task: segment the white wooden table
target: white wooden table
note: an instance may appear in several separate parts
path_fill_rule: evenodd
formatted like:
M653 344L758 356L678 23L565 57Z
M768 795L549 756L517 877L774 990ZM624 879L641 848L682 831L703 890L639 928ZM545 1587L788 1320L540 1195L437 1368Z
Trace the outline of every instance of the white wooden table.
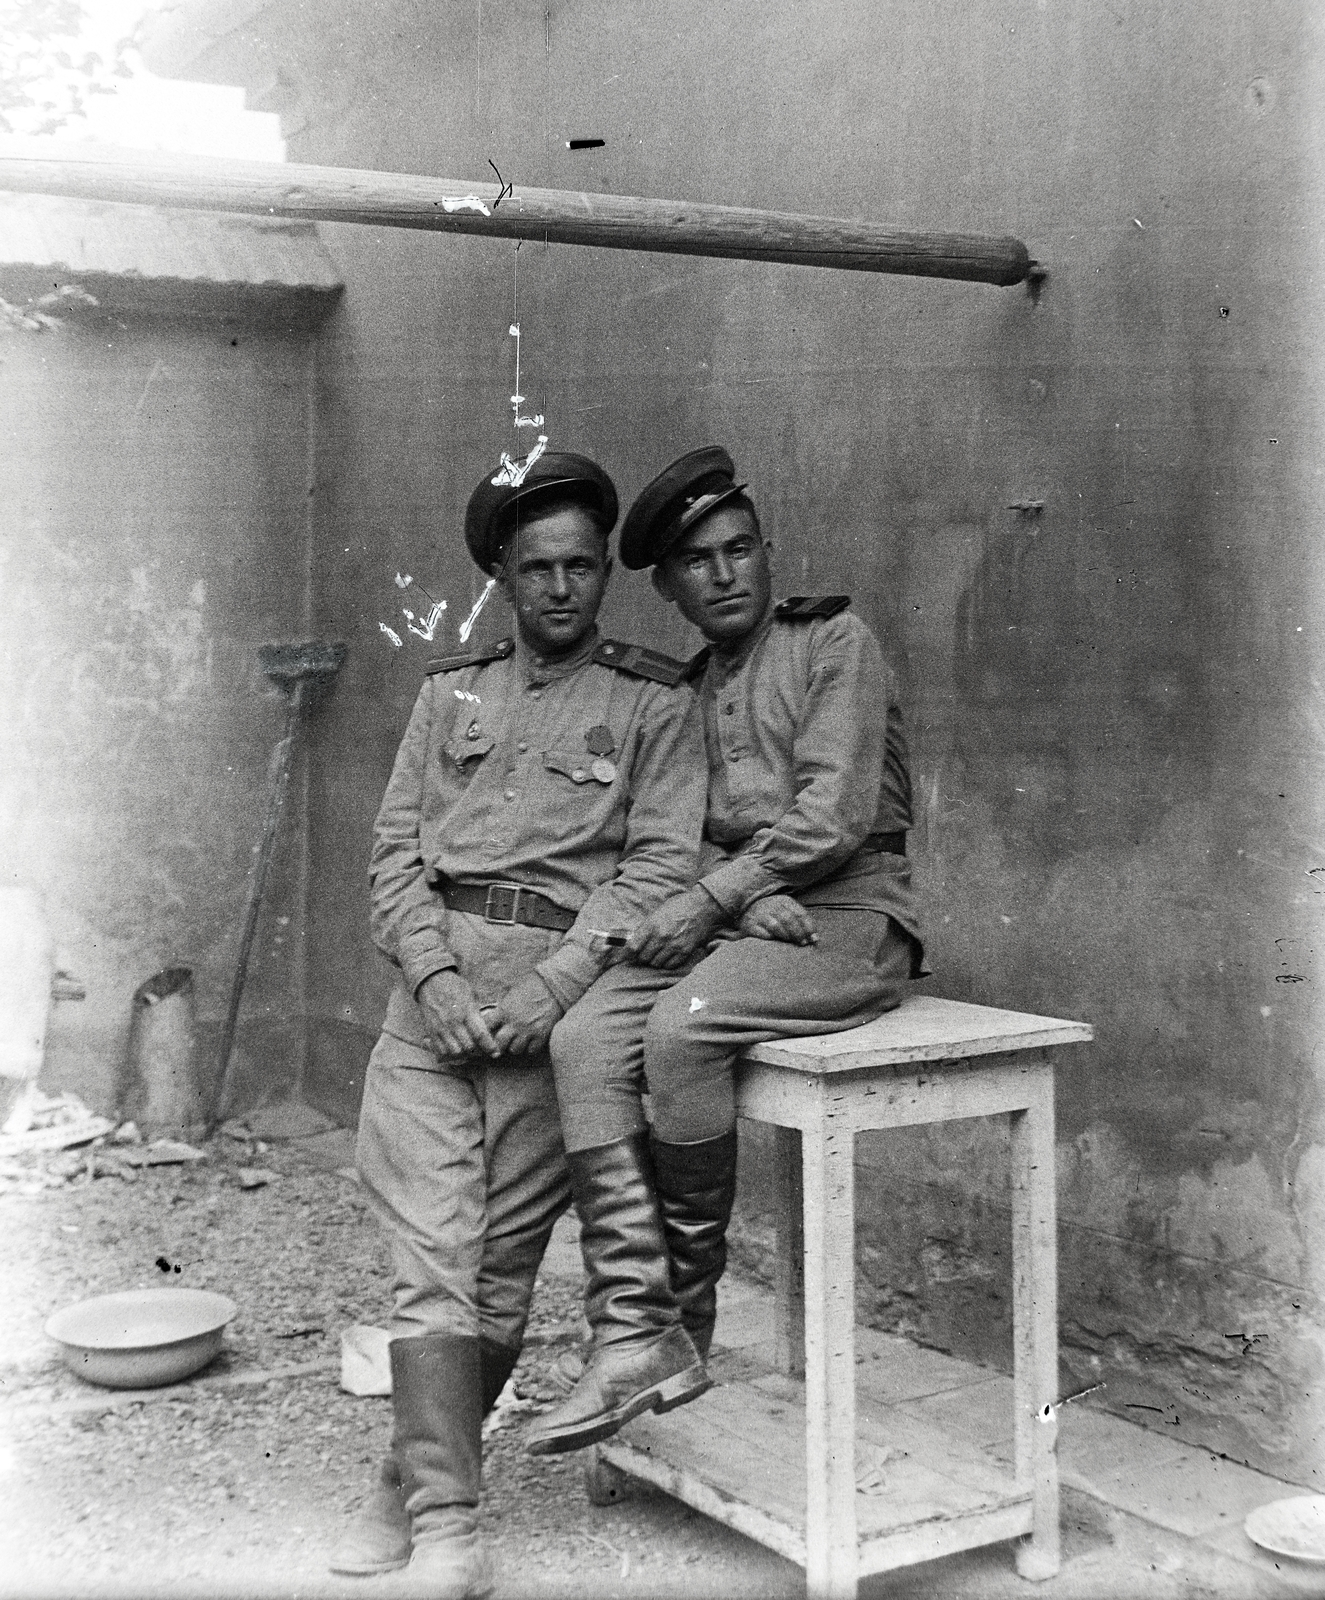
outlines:
M853 1600L861 1576L1015 1537L1017 1569L1026 1579L1047 1579L1058 1570L1056 1251L1052 1049L1093 1038L1089 1025L927 997L914 999L874 1023L842 1033L768 1043L749 1050L738 1071L738 1111L778 1128L779 1235L775 1338L759 1355L714 1353L715 1388L699 1400L666 1416L641 1418L598 1448L598 1474L614 1469L648 1481L805 1566L809 1600ZM1010 1471L978 1450L892 1411L865 1410L858 1427L856 1388L854 1138L861 1131L994 1115L1009 1118L1011 1163L1014 1355L1014 1462ZM858 1450L872 1444L879 1460L891 1459L880 1493L858 1487Z

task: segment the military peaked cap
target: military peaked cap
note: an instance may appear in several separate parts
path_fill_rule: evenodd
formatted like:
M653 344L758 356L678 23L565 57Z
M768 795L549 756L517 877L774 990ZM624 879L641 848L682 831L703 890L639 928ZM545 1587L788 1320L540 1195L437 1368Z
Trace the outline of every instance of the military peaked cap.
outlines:
M620 538L620 559L627 568L637 569L656 564L689 529L722 504L743 492L747 484L735 482L735 465L725 449L711 445L685 454L662 471L637 497L626 516Z
M589 457L570 452L547 452L537 459L519 485L495 481L506 474L503 468L490 469L469 498L465 520L465 541L472 558L484 572L493 575L503 514L516 504L527 505L532 515L535 500L553 498L558 491L584 500L609 534L618 516L618 497L610 476Z

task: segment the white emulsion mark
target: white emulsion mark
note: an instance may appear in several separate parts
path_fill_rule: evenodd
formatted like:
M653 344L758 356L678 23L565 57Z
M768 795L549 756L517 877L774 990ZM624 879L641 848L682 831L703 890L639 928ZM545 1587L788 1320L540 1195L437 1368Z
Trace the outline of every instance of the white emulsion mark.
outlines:
M443 198L442 205L445 212L452 213L464 210L473 210L485 216L491 216L491 211L483 201L472 195L468 195L460 198Z
M433 642L436 629L446 608L446 603L443 601L434 603L426 619L418 618L423 626L415 626L414 613L402 607L403 613L407 620L408 630L427 642Z
M477 619L492 591L495 586L496 579L490 578L468 616L458 629L458 638L461 643L467 642Z
M548 441L548 436L540 433L534 446L522 460L513 460L508 451L501 452L501 470L490 480L493 486L520 486L530 469L545 451Z

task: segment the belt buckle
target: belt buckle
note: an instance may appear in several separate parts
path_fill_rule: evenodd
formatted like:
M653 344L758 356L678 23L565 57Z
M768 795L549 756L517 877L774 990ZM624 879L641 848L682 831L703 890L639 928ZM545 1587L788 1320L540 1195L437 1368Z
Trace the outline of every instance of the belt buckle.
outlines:
M498 883L489 885L486 893L483 917L486 922L502 925L515 925L517 921L521 894L525 892L523 886L515 884ZM501 915L493 910L493 895L502 893L509 894L511 898L509 915Z

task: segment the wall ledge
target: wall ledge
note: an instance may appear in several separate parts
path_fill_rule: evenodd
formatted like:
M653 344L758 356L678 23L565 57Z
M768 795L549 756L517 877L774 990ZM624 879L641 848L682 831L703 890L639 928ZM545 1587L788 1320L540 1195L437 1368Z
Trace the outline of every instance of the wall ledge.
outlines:
M313 223L71 200L43 195L0 194L0 295L19 302L70 284L83 288L106 311L213 317L288 314L303 322L320 320L334 308L345 286ZM74 303L56 308L60 316L79 314Z

